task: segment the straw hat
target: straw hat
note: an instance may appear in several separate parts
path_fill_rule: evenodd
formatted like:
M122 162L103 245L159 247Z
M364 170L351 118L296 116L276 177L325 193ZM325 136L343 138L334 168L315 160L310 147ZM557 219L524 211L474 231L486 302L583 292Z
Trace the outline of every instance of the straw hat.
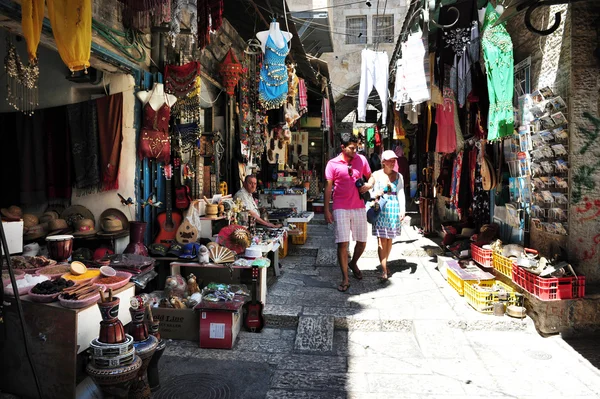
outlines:
M76 222L81 220L88 219L95 223L95 219L93 214L90 210L83 206L79 205L74 205L64 210L60 216L63 219L65 219L68 225L74 227Z
M23 214L22 210L20 207L13 205L8 208L4 208L0 209L1 214L6 218L10 220L19 220L22 218Z
M91 219L84 219L78 220L74 223L74 230L73 235L77 237L83 236L87 236L96 234L95 225L94 221Z
M47 231L44 225L45 224L39 224L28 228L27 232L23 235L24 240L35 240L46 236L47 235Z
M50 232L48 235L54 235L63 234L71 230L68 225L66 221L63 219L55 219L48 222L48 228Z
M100 226L101 230L97 234L101 236L111 236L119 234L125 231L122 224L121 220L114 216L107 216L100 219Z
M29 228L34 226L40 224L38 217L32 214L24 214L23 216L24 228Z
M40 218L40 223L47 223L51 221L51 220L55 220L59 218L59 214L55 211L46 211Z

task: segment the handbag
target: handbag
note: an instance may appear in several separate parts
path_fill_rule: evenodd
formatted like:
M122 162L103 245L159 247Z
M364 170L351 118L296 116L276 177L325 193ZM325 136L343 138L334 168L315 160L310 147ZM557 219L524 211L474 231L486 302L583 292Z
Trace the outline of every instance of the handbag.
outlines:
M156 130L142 129L140 136L140 141L138 147L138 155L140 159L146 158L153 159L166 164L170 163L170 138L168 132L164 132Z
M377 203L377 207L374 203L367 211L367 219L368 223L373 224L375 224L380 213L384 208L388 200L384 197L380 197Z

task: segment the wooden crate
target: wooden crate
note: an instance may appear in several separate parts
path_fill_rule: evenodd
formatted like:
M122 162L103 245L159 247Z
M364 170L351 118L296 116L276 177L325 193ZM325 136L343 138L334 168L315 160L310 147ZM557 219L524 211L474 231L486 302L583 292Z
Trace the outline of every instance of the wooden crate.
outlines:
M297 225L297 229L301 231L303 233L296 235L292 235L292 244L299 245L304 245L307 239L307 223L303 222L297 222L293 224Z

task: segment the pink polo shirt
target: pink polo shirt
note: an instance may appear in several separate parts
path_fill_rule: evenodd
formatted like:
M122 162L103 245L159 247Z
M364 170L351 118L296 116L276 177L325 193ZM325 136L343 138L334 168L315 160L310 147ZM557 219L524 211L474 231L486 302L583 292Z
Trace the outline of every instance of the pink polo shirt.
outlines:
M366 179L370 177L371 171L367 159L362 155L356 154L351 162L352 168L352 177L348 172L348 165L340 152L340 155L330 160L327 164L325 172L325 178L332 181L334 189L333 196L333 210L340 209L357 209L365 207L364 201L360 198L358 190L354 183L364 175Z

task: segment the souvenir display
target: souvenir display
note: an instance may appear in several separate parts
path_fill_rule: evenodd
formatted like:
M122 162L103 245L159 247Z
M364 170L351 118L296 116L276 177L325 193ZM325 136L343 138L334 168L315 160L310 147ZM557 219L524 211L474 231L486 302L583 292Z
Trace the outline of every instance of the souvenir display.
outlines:
M35 58L27 67L23 64L12 41L8 35L7 40L8 55L5 58L5 69L7 76L7 99L10 105L16 110L22 112L27 115L31 116L39 104L38 93L39 66ZM43 10L41 14L43 19Z

